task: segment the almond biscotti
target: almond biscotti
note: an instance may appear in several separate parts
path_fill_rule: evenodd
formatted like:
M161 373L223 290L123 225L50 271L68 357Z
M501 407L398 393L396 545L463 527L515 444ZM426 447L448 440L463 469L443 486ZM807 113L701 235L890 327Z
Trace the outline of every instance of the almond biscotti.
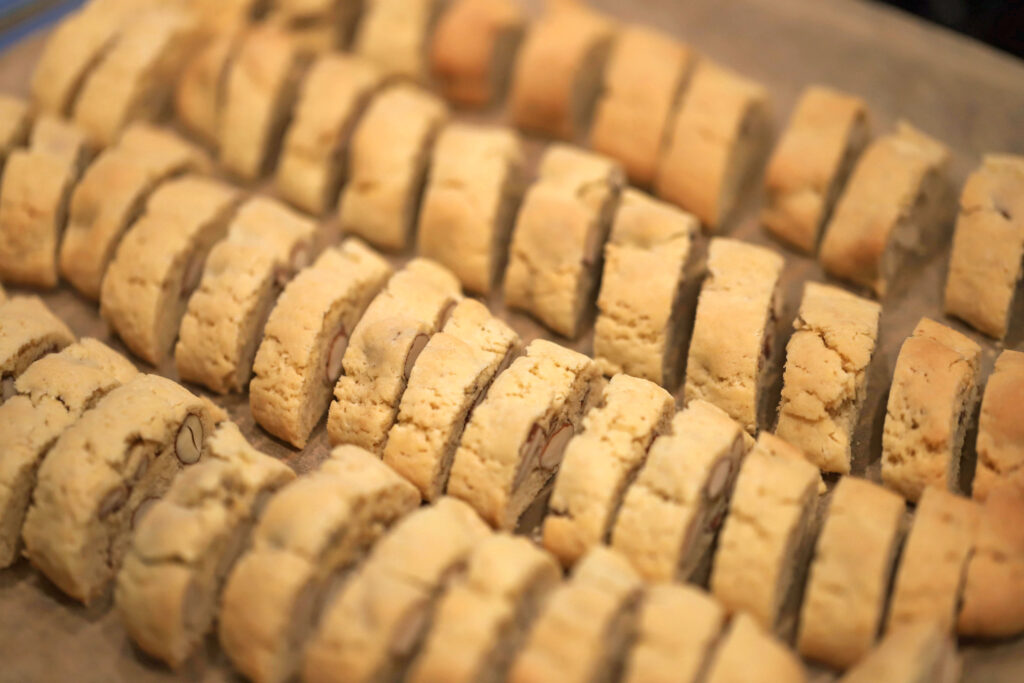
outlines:
M206 258L213 245L223 237L241 196L232 186L213 179L187 175L164 184L150 197L145 214L134 224L121 241L103 279L100 297L100 313L118 335L135 354L153 365L159 365L172 350L189 297L199 283Z
M219 641L235 668L249 679L260 683L283 682L295 675L301 663L301 649L314 628L321 603L338 575L354 565L390 526L417 507L420 500L415 488L370 454L359 448L348 446L334 449L319 469L289 484L269 501L253 533L251 547L233 567L223 591L218 618Z
M181 667L200 645L213 625L221 587L228 572L247 542L247 538L267 499L296 476L287 465L258 451L248 443L234 423L223 423L210 438L207 459L177 476L166 495L149 509L137 524L115 587L116 609L129 636L143 651L175 668Z
M430 338L410 372L407 387L401 398L396 422L389 432L383 455L384 462L415 485L427 501L436 500L445 489L457 447L472 410L483 398L494 377L508 366L519 350L520 337L505 323L491 314L485 305L472 299L464 299L456 305L441 331Z
M495 380L484 399L473 411L456 454L448 484L448 494L468 501L485 520L497 528L514 529L523 513L537 498L557 471L568 442L580 427L585 413L596 399L603 379L592 360L583 355L539 338Z
M768 164L765 178L766 204L760 211L760 222L777 238L803 253L814 253L817 249L821 228L828 217L854 165L870 138L867 105L862 99L822 86L810 86L803 91L786 129L779 140Z
M411 683L468 683L504 680L511 662L529 627L550 592L561 581L561 572L553 557L538 548L525 537L497 533L480 542L469 559L464 579L449 587L441 599L434 614L433 624L406 679Z
M716 405L742 424L749 434L755 434L762 423L764 395L774 353L773 347L780 301L779 279L785 264L781 256L769 249L731 239L716 238L711 241L707 265L709 274L702 285L689 347L684 394L686 402L701 398Z
M33 296L16 296L0 302L0 385L0 404L15 393L14 383L21 374L40 357L62 349L75 341L75 336L62 320L56 317L40 298Z
M311 259L317 228L315 223L278 202L264 197L254 197L241 206L228 227L227 237L212 248L207 258L199 285L189 299L175 348L175 363L181 379L201 384L218 393L239 392L248 386L253 363L266 321L282 287Z
M745 612L733 617L726 633L712 656L706 679L707 683L805 683L808 679L804 666L797 655L790 651L784 644L761 629L753 618Z
M269 317L253 366L254 377L250 385L250 406L254 419L266 430L298 448L304 447L313 428L321 419L330 402L331 390L340 375L350 335L354 336L357 323L371 301L384 286L392 271L388 263L379 255L357 240L346 240L340 247L326 250L312 266L300 272L285 288Z
M517 218L512 238L504 288L505 302L511 307L527 311L557 333L571 339L577 336L593 299L601 263L601 253L624 180L621 167L610 159L566 145L558 144L550 147L542 160L537 181L529 188Z
M862 658L873 646L880 626L892 569L897 555L902 534L901 527L905 506L902 497L865 479L844 476L833 491L828 513L817 543L802 606L797 648L803 656L843 670Z
M888 400L882 442L881 472L883 483L915 502L927 486L946 488L955 492L960 490L961 457L968 423L978 399L978 379L981 348L969 337L924 317L903 344L897 359Z
M967 180L961 196L945 292L945 312L963 320L985 334L998 339L1006 336L1017 289L1022 277L1021 265L1024 256L1024 156L986 155L982 164Z
M1024 423L1020 419L1020 408L1024 403L1024 353L1007 349L997 357L994 369L987 381L978 424L978 433L976 445L977 461L972 492L975 499L984 501L997 487L1016 484L1024 490Z
M26 557L64 593L87 604L102 596L120 567L138 511L145 501L162 496L179 470L198 461L209 449L206 439L221 416L212 405L168 379L154 375L139 375L112 391L61 435L40 467L32 503L23 528Z
M342 230L355 234L384 249L401 250L408 245L415 222L420 193L425 179L430 151L436 134L448 116L446 105L433 94L408 83L398 83L386 89L374 98L355 130L349 154L349 177L340 199L339 214Z
M630 181L637 185L648 187L653 183L666 138L669 121L697 59L697 55L687 46L661 32L638 25L630 25L622 29L612 47L603 78L603 84L589 136L589 145L596 151L621 162Z
M554 486L542 532L543 544L569 568L592 547L606 541L627 487L642 465L655 438L668 430L675 410L674 398L666 391L646 380L620 374L612 377L596 405L583 419L582 431L569 442Z
M386 82L384 74L372 63L357 57L340 54L325 54L314 62L304 80L295 107L294 116L285 135L275 178L276 188L283 198L300 208L316 216L335 206L345 171L349 142L357 121L364 111L371 98Z
M488 295L498 283L508 250L509 238L525 182L524 149L520 139L511 129L452 123L441 132L435 147L419 220L417 251L422 256L433 259L452 270L468 291Z
M916 683L920 681L929 681L935 683L955 683L961 680L962 663L957 654L956 643L947 630L935 622L921 621L901 626L887 633L878 645L840 679L840 683L877 683L882 680L891 683Z
M947 218L950 188L946 174L950 159L949 150L940 142L902 122L895 132L881 137L870 144L858 161L827 225L819 256L822 267L833 276L871 290L881 298L905 266L911 253L924 253L942 240Z
M374 0L366 4L355 35L352 48L355 53L376 63L387 74L422 82L427 80L429 72L427 60L428 45L431 33L444 4L441 0Z
M707 59L698 64L677 112L669 125L668 144L658 163L654 185L658 195L694 214L711 233L718 230L732 217L742 191L767 150L770 128L769 95L763 86Z
M231 34L213 36L185 62L176 83L173 95L173 110L177 120L188 132L210 148L216 148L219 134L219 121L228 75L240 42L239 36Z
M699 230L699 224L693 216L632 189L627 189L623 193L604 252L604 268L597 303L598 312L594 330L594 358L606 374L627 373L674 389L678 383L683 350L687 345L685 324L689 322L693 309L696 280L694 237Z
M629 559L646 580L701 580L708 569L712 543L726 511L736 476L747 449L743 429L720 409L704 401L696 400L672 419L671 432L654 440L645 463L624 497L611 537L612 545Z
M881 306L877 303L857 296L835 287L809 282L805 286L800 308L793 324L794 332L786 347L786 360L776 434L801 450L807 459L823 471L849 474L853 458L852 441L867 391L867 371L876 347Z

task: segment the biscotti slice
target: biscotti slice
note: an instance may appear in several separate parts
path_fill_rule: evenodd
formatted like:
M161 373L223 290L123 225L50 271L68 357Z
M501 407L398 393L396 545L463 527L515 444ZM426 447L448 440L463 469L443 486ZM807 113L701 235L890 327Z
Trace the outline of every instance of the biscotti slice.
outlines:
M354 132L349 153L349 177L340 197L339 214L342 230L362 237L376 246L391 250L402 250L409 244L434 138L448 115L446 105L433 94L407 83L398 83L386 89L373 99Z
M612 47L604 73L602 88L589 138L589 147L621 162L630 181L641 186L650 186L653 182L668 130L671 115L697 61L697 55L688 46L658 31L639 25L630 25L622 29Z
M480 402L495 376L509 365L519 350L520 337L505 323L491 314L485 305L472 299L464 299L457 304L441 331L430 338L410 372L407 387L402 395L396 423L390 430L383 454L384 462L415 485L427 501L436 500L445 489L457 447L472 410Z
M365 3L360 2L332 0L270 0L266 20L285 26L290 32L321 52L333 51L348 45Z
M356 32L352 48L355 53L376 63L386 74L423 82L428 79L429 71L427 56L429 41L434 26L444 4L441 0L374 0L366 4Z
M730 612L748 612L762 628L790 638L799 604L804 572L813 544L819 476L817 468L805 460L799 451L775 436L762 432L755 446L746 457L736 481L727 517L718 542L710 584L711 591Z
M435 147L419 220L417 247L419 255L433 259L452 270L468 291L487 295L497 286L507 253L510 235L525 181L523 144L511 129L454 123L443 128Z
M254 419L266 430L298 448L304 447L311 431L327 410L332 388L340 375L350 336L370 302L384 286L392 271L388 263L379 255L357 240L347 240L338 247L326 250L312 266L300 272L285 288L269 317L253 366L254 377L250 385L250 405Z
M635 637L623 676L624 683L696 683L701 672L705 670L711 649L723 628L726 614L720 605L706 593L692 586L674 583L657 583L646 587L640 611Z
M7 94L0 94L0 169L12 150L25 144L28 138L32 115L28 102L20 97Z
M727 632L713 654L705 681L709 683L805 683L807 676L804 666L797 655L792 652L781 642L760 628L753 617L745 613L741 613L733 618Z
M279 202L263 197L254 197L241 206L229 226L227 238L215 245L207 258L199 285L188 301L188 306L181 324L175 351L176 366L181 379L199 383L219 393L243 391L249 383L253 363L266 321L282 288L310 259L317 230L315 223Z
M503 529L514 529L523 513L541 493L557 471L567 445L574 433L580 429L584 415L597 397L603 380L592 360L581 354L539 338L528 346L525 353L496 378L484 399L473 411L456 454L448 484L448 493L467 501L493 526Z
M654 184L658 195L696 215L709 232L716 232L730 219L736 208L742 191L756 169L768 147L771 126L769 95L763 86L709 60L702 60L697 66L674 119L669 123L668 144L659 161Z
M786 347L786 360L776 434L801 450L808 460L824 471L849 474L853 458L852 441L867 391L867 371L876 347L881 307L878 303L854 295L839 288L808 281L805 286L800 308L793 323L794 331Z
M342 587L334 599L325 606L319 628L306 647L301 677L310 683L392 681L403 679L405 670L429 628L434 605L452 576L464 571L470 554L489 535L489 529L469 506L455 499L442 498L436 504L420 509L395 525L371 552L364 565Z
M448 589L437 606L431 628L407 677L408 683L497 683L504 680L513 657L549 593L561 581L561 572L553 557L538 548L526 538L498 533L480 542L469 559L465 578Z
M115 586L116 608L128 635L143 651L177 669L187 661L211 629L217 609L220 590L230 568L244 548L250 532L269 496L296 477L289 466L251 447L234 423L223 423L210 438L207 459L177 476L167 494L153 505L138 522Z
M997 358L994 369L987 381L978 424L978 435L976 444L977 460L972 492L975 499L983 501L997 487L1016 484L1024 490L1024 421L1020 420L1020 408L1024 403L1024 353L1011 350L1003 350Z
M15 386L18 395L4 402L0 409L0 442L5 445L0 461L0 568L13 564L19 555L22 527L36 481L36 474L40 463L61 433L110 391L137 374L133 365L126 359L96 340L88 338L66 347L63 351L40 358L18 377Z
M508 678L509 683L528 683L534 681L561 681L565 683L601 683L617 680L636 621L636 607L640 597L642 581L625 557L605 547L599 546L589 551L576 567L570 580L552 592L531 629L522 650L515 659Z
M91 299L99 299L103 275L124 233L143 211L147 200L163 181L188 172L208 172L210 161L202 151L170 132L144 123L136 123L127 128L116 145L106 149L86 171L71 195L67 227L59 253L60 272L81 293Z
M693 216L632 189L627 189L623 193L604 252L604 268L597 304L598 311L594 331L594 357L606 375L624 372L674 389L678 382L683 349L687 346L685 325L692 315L695 291L696 282L693 240L700 226Z
M212 405L168 379L155 375L139 375L112 391L61 435L40 467L37 484L23 529L26 557L65 594L87 604L102 596L120 567L139 508L149 499L162 497L180 468L196 463L209 449L204 436L211 434L219 417Z
M29 366L42 356L62 349L75 341L75 336L62 320L56 317L40 298L33 296L16 296L0 302L0 386L0 404L15 393L14 382Z
M159 365L172 350L189 297L199 283L207 255L214 244L224 236L231 218L241 198L240 192L221 181L190 174L163 184L151 197L144 215L134 224L121 241L102 281L99 312L134 354L154 365Z
M357 121L362 114L371 98L386 82L383 73L370 62L353 56L338 54L327 54L318 58L311 67L301 87L294 114L284 139L274 183L280 195L296 206L315 215L322 214L335 205L345 172L349 142Z
M901 497L865 479L843 477L833 491L829 510L816 546L802 607L797 645L800 654L835 668L844 669L855 663L869 651L875 642L881 622L889 583L902 535L901 527L905 506Z
M611 20L580 3L572 2L553 2L547 4L546 13L531 25L516 60L513 82L509 99L510 114L515 126L552 137L572 141L580 140L586 134L601 87L601 77L617 27Z
M777 238L803 253L814 253L817 249L821 228L830 215L836 200L857 160L870 138L870 128L866 103L862 99L822 86L810 86L803 91L786 129L779 140L769 161L765 178L766 203L760 213L761 224Z
M709 248L708 275L701 288L688 354L684 395L687 403L696 399L703 399L716 405L742 424L750 434L755 434L763 420L765 392L772 364L774 340L781 295L778 283L785 263L780 255L769 249L732 239L714 238Z
M462 107L479 108L495 103L505 96L513 60L521 42L526 25L526 15L521 6L513 0L453 0L443 12L434 31L429 53L431 75L446 99Z
M432 335L440 329L461 296L457 279L444 268L428 260L416 258L389 280L383 291L371 303L351 334L350 342L342 361L344 373L337 382L327 424L328 437L332 443L354 443L379 455L383 452L388 433L396 420L402 395L417 359Z
M582 431L568 443L555 483L542 535L544 546L558 557L563 565L570 567L592 547L606 541L627 487L643 464L652 443L658 435L667 431L675 410L674 398L665 390L646 380L619 373L606 385L598 404L583 418Z
M208 147L216 148L219 132L219 119L224 100L228 76L240 42L240 37L232 33L213 36L184 63L173 92L173 110L177 120L187 131Z
M953 630L960 604L960 594L968 560L973 549L981 508L976 502L939 489L930 488L925 490L915 510L914 520L902 553L889 605L887 630L892 630L917 621L934 621L945 633Z
M254 531L250 550L239 559L224 586L218 618L220 644L237 670L249 679L260 683L283 682L294 677L301 662L301 649L312 631L333 578L354 565L392 524L416 508L420 499L415 489L372 455L358 448L348 446L335 449L319 469L292 482L269 501Z
M878 297L883 297L893 281L905 267L911 254L926 252L944 240L947 219L951 217L949 181L946 176L951 154L944 144L901 122L896 132L880 137L870 144L858 161L828 223L819 256L823 268L832 276L872 290Z
M528 190L517 218L511 242L508 268L505 277L504 293L506 305L527 311L557 333L571 339L579 335L583 321L594 297L601 266L601 254L624 181L621 167L610 159L559 143L550 147L541 162L538 179Z
M660 436L652 445L645 463L624 497L612 535L612 545L630 559L642 576L649 580L701 580L709 567L711 546L726 511L736 476L747 448L742 428L720 409L704 401L696 400L673 418L670 433Z
M890 683L955 683L961 680L962 663L957 654L956 644L947 630L935 622L922 621L903 625L890 631L874 649L840 679L840 683L876 683L883 681Z
M897 359L888 400L882 442L881 472L883 483L915 502L927 486L935 486L956 492L960 490L961 457L968 424L978 400L978 379L981 348L969 338L927 318L922 318L911 336L904 342Z
M1007 333L1024 261L1024 156L986 155L982 164L967 180L961 196L945 292L945 312L965 321L980 331L1001 340Z

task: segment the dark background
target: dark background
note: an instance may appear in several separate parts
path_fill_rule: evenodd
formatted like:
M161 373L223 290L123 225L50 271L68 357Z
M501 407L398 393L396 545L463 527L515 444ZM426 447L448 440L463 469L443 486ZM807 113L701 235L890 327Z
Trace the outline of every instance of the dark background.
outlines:
M878 0L920 16L1020 57L1024 59L1024 0Z

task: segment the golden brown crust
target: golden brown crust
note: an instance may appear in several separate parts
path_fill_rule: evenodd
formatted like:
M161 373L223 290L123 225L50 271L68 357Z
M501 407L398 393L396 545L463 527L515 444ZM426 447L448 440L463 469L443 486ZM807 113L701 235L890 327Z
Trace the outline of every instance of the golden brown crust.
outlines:
M997 487L1013 483L1024 484L1024 422L1021 418L1021 408L1024 404L1024 353L1005 349L997 358L994 370L987 381L979 419L977 445L977 465L973 487L974 499L983 500Z

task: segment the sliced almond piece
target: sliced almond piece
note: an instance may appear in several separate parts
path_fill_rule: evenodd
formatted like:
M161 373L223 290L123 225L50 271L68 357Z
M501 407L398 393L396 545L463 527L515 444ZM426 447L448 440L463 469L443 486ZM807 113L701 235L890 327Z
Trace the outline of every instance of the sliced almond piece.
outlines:
M128 501L128 490L125 486L121 485L109 492L103 499L98 512L98 516L102 519L119 509Z
M406 359L404 367L404 377L407 382L418 357L425 347L429 340L428 334L418 334L413 341Z
M720 459L713 467L705 488L705 493L707 501L715 501L723 492L727 483L732 470L732 461L728 459Z
M183 276L180 295L183 299L188 297L199 285L202 275L204 263L204 259L197 255L193 255L188 263Z
M426 602L417 605L404 617L400 625L396 628L390 649L395 656L403 658L411 653L420 639L426 628L428 619L428 612Z
M569 423L564 423L554 431L548 439L539 457L539 464L542 469L550 471L556 470L561 461L565 450L568 444L575 432L573 425Z
M186 417L181 426L176 437L175 446L176 455L182 464L189 465L196 463L200 458L204 436L202 422L197 415L191 414Z
M341 326L339 330L334 336L330 344L325 365L325 381L329 386L333 386L341 375L343 367L342 361L348 346L349 338L345 327Z

